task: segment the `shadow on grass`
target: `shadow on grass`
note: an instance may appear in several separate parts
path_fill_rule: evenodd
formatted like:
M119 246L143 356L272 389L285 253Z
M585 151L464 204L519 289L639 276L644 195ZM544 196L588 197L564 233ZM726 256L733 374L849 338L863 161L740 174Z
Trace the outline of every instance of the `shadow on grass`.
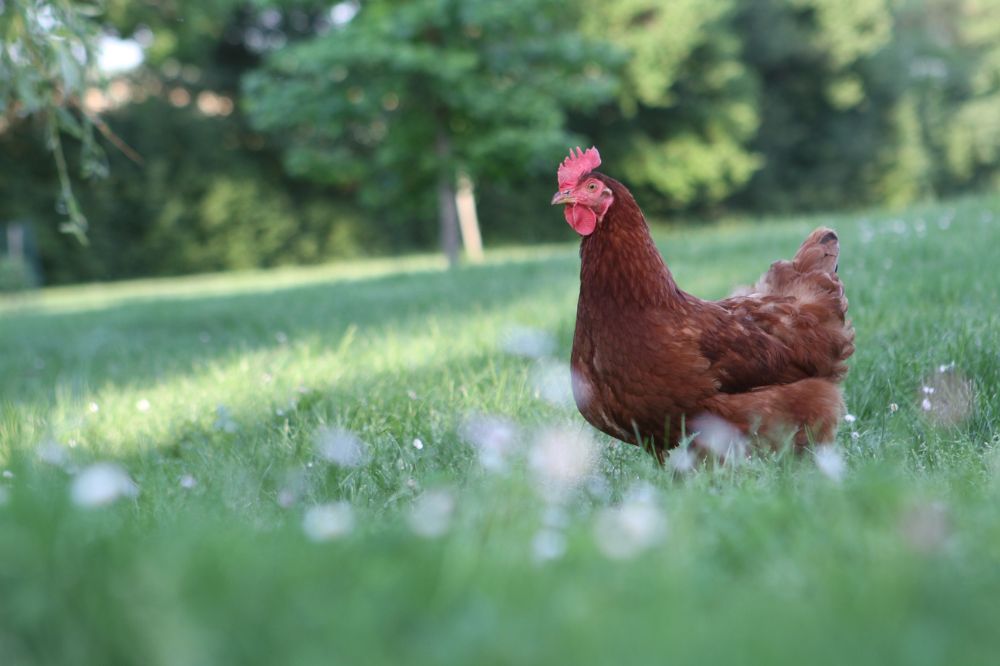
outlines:
M576 268L570 256L519 261L515 271L507 264L467 267L448 273L401 274L270 289L265 286L238 294L135 299L88 311L6 313L0 335L0 398L20 403L49 400L57 385L77 390L109 384L114 386L149 383L213 362L307 338L335 348L350 328L361 336L388 329L419 330L430 319L498 309L543 291L575 290Z

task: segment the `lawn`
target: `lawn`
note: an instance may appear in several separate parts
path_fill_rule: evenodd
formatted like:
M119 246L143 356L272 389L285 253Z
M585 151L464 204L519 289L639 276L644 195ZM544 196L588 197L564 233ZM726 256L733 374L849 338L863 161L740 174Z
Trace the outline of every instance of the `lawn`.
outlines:
M828 223L842 234L841 269L857 331L857 348L844 389L850 414L832 454L768 455L685 471L682 459L661 469L646 454L590 430L566 399L579 263L575 244L493 251L485 264L446 272L435 257L47 290L0 304L0 664L427 664L560 663L935 664L988 663L1000 653L1000 254L1000 198L971 198L896 212L776 220L664 232L656 237L682 288L716 298L792 253L811 227Z

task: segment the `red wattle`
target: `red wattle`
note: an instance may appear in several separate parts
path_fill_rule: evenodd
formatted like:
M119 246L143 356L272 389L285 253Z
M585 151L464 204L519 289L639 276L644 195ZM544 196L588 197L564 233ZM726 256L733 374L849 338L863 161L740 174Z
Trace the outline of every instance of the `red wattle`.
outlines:
M571 227L579 234L586 237L595 231L597 220L596 214L590 208L580 205L567 205L564 210L564 216Z

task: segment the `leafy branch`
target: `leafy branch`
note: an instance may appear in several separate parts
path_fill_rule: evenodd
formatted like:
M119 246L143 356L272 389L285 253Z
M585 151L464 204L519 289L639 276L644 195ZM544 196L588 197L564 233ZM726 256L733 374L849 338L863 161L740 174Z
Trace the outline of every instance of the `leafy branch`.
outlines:
M47 148L52 152L58 176L60 193L57 208L67 219L59 228L86 243L87 221L76 199L61 135L67 133L80 141L82 172L87 178L106 174L105 156L94 136L94 116L84 111L82 101L95 76L96 51L99 27L94 18L103 12L102 0L0 0L0 131L19 120L34 116L42 119L45 126Z

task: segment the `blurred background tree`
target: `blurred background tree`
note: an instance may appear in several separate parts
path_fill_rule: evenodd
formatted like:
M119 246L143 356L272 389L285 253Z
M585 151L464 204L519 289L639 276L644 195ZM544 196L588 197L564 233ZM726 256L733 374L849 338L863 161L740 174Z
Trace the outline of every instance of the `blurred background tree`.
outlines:
M742 42L742 60L760 86L760 126L751 142L752 149L763 157L758 169L738 197L740 204L752 209L776 211L838 208L848 199L856 204L872 202L870 183L865 181L866 168L884 147L885 119L898 97L891 80L874 81L865 69L871 58L891 42L893 22L888 0L758 0L743 4L734 18Z
M570 140L565 127L566 108L586 109L611 94L612 82L599 63L601 55L566 22L564 3L548 0L415 0L410 2L372 1L355 18L353 5L341 5L342 19L326 33L272 55L263 69L245 78L244 97L252 120L259 129L280 135L290 173L355 191L365 206L396 227L394 232L420 242L428 240L421 223L436 204L442 248L453 265L458 257L455 187L460 178L502 180L536 163L538 170L562 153Z
M606 161L620 165L617 172L655 212L702 210L717 205L740 189L760 166L762 160L749 146L759 125L757 81L741 60L740 41L733 22L737 2L726 0L708 3L692 0L665 3L654 0L627 0L616 3L588 0L581 13L581 30L593 40L604 40L626 52L627 58L615 100L592 114L578 114L573 121L600 146Z
M905 203L1000 185L1000 0L697 0L557 3L552 0L502 2L444 0L319 2L314 0L107 0L102 5L38 0L0 0L0 224L26 220L34 230L46 282L65 282L300 263L431 248L444 236L449 254L455 256L454 189L464 176L473 181L486 244L569 239L573 233L547 210L556 165L570 145L597 145L654 219L707 220L728 212L765 213ZM111 145L91 119L101 119L140 161ZM82 232L86 212L88 248L58 230L61 221ZM141 62L127 69L114 61L115 50L130 50ZM23 12L31 12L36 28L26 32ZM75 180L78 207L65 192ZM63 146L63 165L47 149Z

